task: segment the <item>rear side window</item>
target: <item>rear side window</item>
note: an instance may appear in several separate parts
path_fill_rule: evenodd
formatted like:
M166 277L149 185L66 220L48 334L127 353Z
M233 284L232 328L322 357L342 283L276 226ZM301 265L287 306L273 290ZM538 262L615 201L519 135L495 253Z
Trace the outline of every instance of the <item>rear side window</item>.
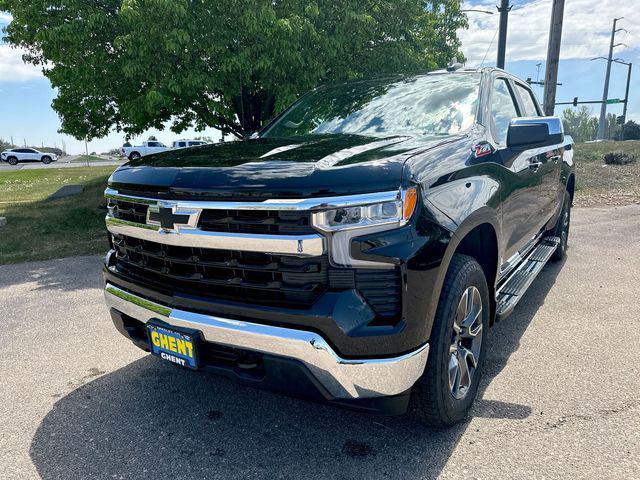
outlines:
M522 101L522 106L524 109L523 115L531 117L536 117L541 115L537 107L531 91L527 88L521 85L516 84L516 88L520 97Z
M502 145L506 144L507 134L511 120L519 116L509 85L505 79L499 78L494 83L491 99L491 129L497 142Z
M186 143L184 142L178 142L178 147L185 147L186 145Z

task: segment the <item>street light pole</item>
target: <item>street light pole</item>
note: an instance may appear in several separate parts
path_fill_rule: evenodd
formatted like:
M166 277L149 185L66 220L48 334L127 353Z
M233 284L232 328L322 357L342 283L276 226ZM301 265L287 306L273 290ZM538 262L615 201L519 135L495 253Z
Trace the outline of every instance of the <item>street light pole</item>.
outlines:
M626 123L626 119L629 100L630 82L631 81L632 69L633 64L628 62L628 71L626 89L624 105L623 110L623 124L621 130L620 139L624 141L624 123Z

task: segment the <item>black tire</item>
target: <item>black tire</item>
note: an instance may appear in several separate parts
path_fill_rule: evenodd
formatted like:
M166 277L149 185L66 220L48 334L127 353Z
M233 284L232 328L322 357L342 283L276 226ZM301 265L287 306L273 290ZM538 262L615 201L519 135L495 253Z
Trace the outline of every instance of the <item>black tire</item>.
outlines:
M570 226L571 212L571 198L569 192L565 191L564 196L562 209L556 225L553 231L553 236L560 237L560 243L551 257L549 261L556 262L562 261L566 256Z
M53 159L49 156L43 156L41 160L43 164L50 164L52 160Z
M483 270L474 258L465 255L455 254L447 272L440 298L430 340L430 352L425 372L412 389L412 410L423 422L433 427L440 428L451 426L464 420L476 397L486 350L486 339L490 314L489 291ZM475 368L470 369L470 381L463 398L456 398L449 379L449 365L456 355L450 349L455 348L456 334L453 327L458 309L464 294L472 287L476 288L481 300L481 313L477 318L477 325L482 324L480 349L476 361Z
M9 156L7 160L10 165L14 165L14 166L18 164L18 160L17 157L13 156L10 157Z
M132 161L141 158L141 156L139 152L133 152L129 155L128 159Z

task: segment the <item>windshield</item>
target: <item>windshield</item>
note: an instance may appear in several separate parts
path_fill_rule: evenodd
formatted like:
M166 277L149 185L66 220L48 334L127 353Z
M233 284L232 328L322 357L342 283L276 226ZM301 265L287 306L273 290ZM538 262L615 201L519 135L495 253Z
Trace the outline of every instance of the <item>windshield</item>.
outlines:
M294 104L289 110L263 133L260 137L288 137L312 134L340 134L344 133L377 136L386 136L390 134L429 135L450 135L466 130L474 124L477 105L480 77L476 72L455 74L437 74L399 80L370 80L317 88Z

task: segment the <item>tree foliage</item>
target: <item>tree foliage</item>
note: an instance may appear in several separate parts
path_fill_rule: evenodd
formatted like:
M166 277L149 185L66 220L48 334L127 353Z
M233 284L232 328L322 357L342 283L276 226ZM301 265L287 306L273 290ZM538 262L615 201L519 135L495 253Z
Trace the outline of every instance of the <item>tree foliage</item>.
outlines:
M623 129L623 138L626 140L640 140L640 124L639 124L631 120L624 124Z
M258 128L303 92L319 83L387 73L422 71L444 66L454 57L462 58L456 29L466 26L466 17L460 11L460 0L57 0L0 0L0 10L9 11L14 17L6 32L8 42L27 48L26 61L41 66L59 94L52 104L62 119L62 131L80 138L103 137L113 128L132 135L170 123L172 130L179 132L192 125L198 128L213 127L241 136Z
M592 111L587 106L582 106L581 108L574 110L569 108L564 110L562 117L565 133L572 136L576 142L583 142L596 139L598 124L598 119L592 115Z

